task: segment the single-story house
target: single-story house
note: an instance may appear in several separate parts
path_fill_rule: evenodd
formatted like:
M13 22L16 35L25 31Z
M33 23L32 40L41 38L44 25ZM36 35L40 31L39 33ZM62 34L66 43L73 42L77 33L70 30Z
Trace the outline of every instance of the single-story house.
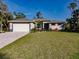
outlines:
M34 22L30 21L26 19L15 19L17 20L12 20L8 21L9 23L9 30L13 32L30 32L32 30L30 29L36 28L34 26Z
M64 23L66 22L62 21L54 21L43 19L35 19L32 21L30 21L26 19L18 19L9 21L8 20L9 24L9 30L13 32L29 32L33 29L40 28L44 30L60 30L64 29ZM42 26L38 26L38 22L42 22Z

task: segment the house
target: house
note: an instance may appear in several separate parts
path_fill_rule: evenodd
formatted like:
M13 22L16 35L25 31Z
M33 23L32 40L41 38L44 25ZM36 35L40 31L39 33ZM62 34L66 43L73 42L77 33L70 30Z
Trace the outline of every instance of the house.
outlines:
M30 29L36 28L34 26L34 22L30 21L26 19L18 19L9 21L8 20L9 24L9 30L13 32L28 32L28 33L32 30Z
M51 20L46 20L46 19L34 19L33 21L30 21L26 19L16 19L16 20L12 20L7 22L9 22L9 30L13 32L28 32L29 33L31 30L36 28L36 29L41 29L41 30L57 30L58 31L58 30L63 30L64 29L64 23L65 23L64 21L56 21L56 20L51 21ZM40 23L39 22L40 22ZM39 23L39 24L38 24Z

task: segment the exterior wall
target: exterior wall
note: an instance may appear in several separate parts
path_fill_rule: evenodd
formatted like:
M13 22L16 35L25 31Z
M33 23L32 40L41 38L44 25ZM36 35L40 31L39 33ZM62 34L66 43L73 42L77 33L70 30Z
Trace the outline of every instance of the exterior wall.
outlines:
M43 22L43 27L44 29L44 24L49 22Z
M60 25L56 24L54 25L50 24L49 26L51 30L62 30L63 29L62 24Z
M35 24L34 23L30 23L31 30L32 29L34 29L35 28Z
M28 23L9 23L9 30L13 32L28 32L29 34L30 30L30 24Z
M32 23L9 23L9 27L10 31L17 32L30 32L30 29L34 29L36 24ZM56 23L56 24L53 25L49 23L49 29L54 30L62 30L63 29L63 25L62 27L63 24L60 24L60 25ZM44 29L44 24L48 22L43 22L43 27Z
M12 31L13 29L13 24L11 23L9 23L9 30Z
M1 23L0 25L0 33L1 31Z

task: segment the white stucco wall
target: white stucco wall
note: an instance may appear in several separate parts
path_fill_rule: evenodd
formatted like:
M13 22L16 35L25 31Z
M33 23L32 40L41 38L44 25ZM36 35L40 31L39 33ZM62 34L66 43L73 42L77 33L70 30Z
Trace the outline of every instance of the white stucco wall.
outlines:
M29 23L9 23L9 27L10 31L17 32L30 32L30 28L31 30L30 25Z
M57 29L58 30L62 30L63 28L62 29L62 24L60 25L56 24L54 25L50 24L50 29L54 30Z
M49 22L43 22L43 27L44 29L44 24Z
M9 23L9 28L11 32L12 30L12 23Z
M34 23L30 23L31 30L32 29L34 29L35 28L35 24Z

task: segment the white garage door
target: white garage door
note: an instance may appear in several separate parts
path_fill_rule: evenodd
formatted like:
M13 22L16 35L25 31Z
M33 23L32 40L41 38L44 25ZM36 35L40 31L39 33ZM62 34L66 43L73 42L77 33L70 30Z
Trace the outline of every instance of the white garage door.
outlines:
M13 32L29 32L30 31L29 24L13 24Z

